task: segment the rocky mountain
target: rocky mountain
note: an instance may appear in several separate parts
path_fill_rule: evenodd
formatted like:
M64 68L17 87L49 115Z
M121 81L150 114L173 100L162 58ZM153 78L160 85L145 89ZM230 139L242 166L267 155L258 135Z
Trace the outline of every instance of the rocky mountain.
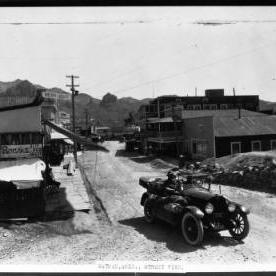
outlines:
M128 118L130 113L135 114L140 106L147 103L152 99L148 98L140 100L130 97L117 98L116 96L109 92L100 99L95 98L85 93L80 93L75 99L76 120L78 124L85 124L86 118L86 112L88 113L89 117L94 119L98 124L113 127L123 127L126 118ZM51 88L46 88L40 85L31 83L27 80L22 80L18 79L11 82L0 82L0 97L5 96L21 96L34 98L38 89L46 89L47 91L65 95L69 95L71 94L57 87ZM66 113L71 113L71 100L58 100L58 110L68 112ZM274 110L276 113L276 103L267 101L260 100L260 110Z
M149 103L149 99L138 100L130 97L118 98L110 93L107 93L101 100L93 97L85 93L80 93L75 99L76 120L78 124L84 124L86 119L86 112L88 113L89 117L94 119L99 125L104 125L112 127L121 127L124 125L124 121L129 115L129 113L136 113L139 107L143 104ZM0 96L21 96L33 98L35 96L38 89L46 89L47 91L65 95L69 95L71 94L57 87L51 88L46 88L37 84L33 84L27 80L20 80L18 79L12 82L0 82ZM68 112L66 113L71 113L71 100L58 100L58 110Z

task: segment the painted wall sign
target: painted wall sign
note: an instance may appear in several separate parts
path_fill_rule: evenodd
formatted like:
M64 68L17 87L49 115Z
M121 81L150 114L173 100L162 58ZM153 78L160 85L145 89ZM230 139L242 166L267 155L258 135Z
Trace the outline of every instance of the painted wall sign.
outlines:
M0 148L0 158L11 158L30 157L42 157L42 144L35 144L31 145L30 144L26 145L2 145Z
M63 94L55 92L49 91L44 91L42 94L44 98L49 98L59 100L63 100L67 101L71 100L71 94Z

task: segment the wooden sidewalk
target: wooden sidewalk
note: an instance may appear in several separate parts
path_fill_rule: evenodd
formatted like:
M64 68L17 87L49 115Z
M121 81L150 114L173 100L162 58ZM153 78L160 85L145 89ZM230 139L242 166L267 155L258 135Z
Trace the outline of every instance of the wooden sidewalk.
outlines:
M45 208L46 214L57 213L65 213L77 211L87 211L91 209L89 198L79 168L75 169L75 173L69 177L67 174L67 169L63 169L63 166L69 163L69 161L74 159L71 157L65 157L65 158L61 165L52 167L53 176L56 181L60 182L60 187L59 192L47 194L46 199L46 206Z

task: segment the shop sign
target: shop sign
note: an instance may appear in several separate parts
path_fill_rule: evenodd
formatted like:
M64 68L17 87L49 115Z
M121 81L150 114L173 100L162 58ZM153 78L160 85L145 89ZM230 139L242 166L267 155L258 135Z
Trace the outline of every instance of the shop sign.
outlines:
M42 157L42 144L35 144L31 145L30 144L26 145L2 145L0 148L0 158L11 158L30 157Z

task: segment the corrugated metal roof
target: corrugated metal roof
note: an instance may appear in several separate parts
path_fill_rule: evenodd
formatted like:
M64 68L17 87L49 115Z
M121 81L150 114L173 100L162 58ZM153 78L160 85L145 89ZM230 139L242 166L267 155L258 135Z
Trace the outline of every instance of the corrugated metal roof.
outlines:
M220 116L227 117L234 117L238 118L239 114L239 113L238 109L224 109L226 110L221 109L219 110L183 110L182 113L182 119L200 117L213 116L218 117L216 116L222 117ZM248 116L267 116L267 115L262 113L250 111L248 110L242 109L240 111L241 113L241 117Z
M8 110L0 112L0 133L9 133L30 132L41 132L42 127L41 126L41 110L40 106L33 106L35 107L31 107L9 110Z
M164 118L148 118L148 123L165 123L174 122L172 118L173 117L166 117Z
M241 117L240 119L236 118L227 117L219 116L221 117L216 116L214 119L214 135L217 137L241 136L260 135L276 134L276 116L259 116Z

